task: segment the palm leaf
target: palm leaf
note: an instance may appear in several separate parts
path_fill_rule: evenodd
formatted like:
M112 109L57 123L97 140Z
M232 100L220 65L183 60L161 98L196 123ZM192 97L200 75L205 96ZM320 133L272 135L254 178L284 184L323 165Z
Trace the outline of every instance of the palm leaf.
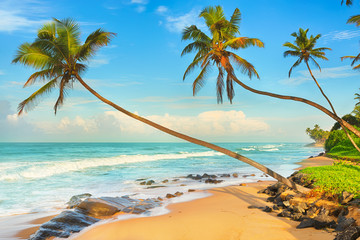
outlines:
M54 78L62 73L62 67L52 67L54 68L47 69L33 73L28 79L24 85L24 88L33 84L39 79L43 81Z
M66 56L70 57L70 55L75 54L77 50L80 45L80 36L79 25L73 20L69 18L67 19L60 20L53 18L56 23L57 28L56 29L58 37L57 41L59 46L62 46L62 50L65 54Z
M250 46L264 47L264 43L260 40L256 38L241 37L237 37L227 41L224 44L224 48L226 48L228 46L234 49L245 48L249 47Z
M189 74L197 67L199 66L200 62L202 62L204 57L197 57L199 58L195 59L194 60L188 67L185 72L183 76L183 79L184 81L187 76Z
M194 25L189 26L191 27L185 27L185 28L182 33L182 40L191 40L189 39L196 41L211 42L211 39L204 33Z
M97 29L97 30L91 33L87 38L85 42L82 46L79 47L78 52L76 55L76 58L82 61L87 60L95 54L98 49L109 44L112 38L116 36L116 34L115 33L107 32L102 29Z
M35 92L29 97L20 103L18 107L18 115L21 115L24 111L27 112L31 110L37 105L38 99L39 98L46 94L50 93L57 84L57 81L58 77L50 81Z
M224 79L223 81L224 74L222 69L220 65L218 68L219 71L217 79L216 87L217 99L217 103L223 103L223 97L222 97L224 86Z
M231 56L232 61L234 61L242 73L248 75L250 79L251 79L254 74L259 80L259 76L254 66L250 63L244 59L233 53L230 53L230 58Z
M233 78L232 80L233 74L228 74L227 76L226 85L227 95L230 102L232 105L232 101L235 95L234 87L233 86Z
M32 67L36 69L46 69L50 68L56 64L57 60L52 58L52 56L47 52L46 51L39 48L35 47L28 43L24 43L18 48L17 53L15 57L12 62L13 63L21 63L28 66Z
M203 17L207 26L210 28L213 24L221 20L225 19L225 14L224 16L223 8L220 6L215 6L217 7L208 6L210 7L206 7L200 14L199 17Z
M353 15L355 16L351 16L348 20L347 23L349 24L353 24L352 23L356 25L357 27L360 26L360 15Z
M202 69L200 73L194 81L193 84L193 95L195 96L198 91L204 86L205 82L204 80L205 80L207 74L210 69L210 61L208 61Z
M289 78L290 78L293 68L298 67L296 66L300 65L301 61L302 63L303 58L300 57L293 65L290 69L289 72Z

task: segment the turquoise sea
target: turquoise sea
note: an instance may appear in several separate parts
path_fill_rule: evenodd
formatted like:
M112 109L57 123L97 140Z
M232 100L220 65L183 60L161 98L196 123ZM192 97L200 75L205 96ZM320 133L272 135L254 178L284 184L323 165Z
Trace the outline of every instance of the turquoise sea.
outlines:
M257 170L239 161L205 148L188 143L0 143L0 217L18 214L35 212L52 211L63 208L71 196L84 193L90 193L96 196L114 196L131 195L135 197L162 196L168 192L185 191L190 188L204 189L215 186L182 177L191 174L210 174L239 173L240 178L228 178L220 186L264 179L268 180ZM218 145L230 149L257 161L286 176L290 175L297 166L295 162L321 152L322 148L304 147L305 143L219 143ZM138 179L151 179L158 183L166 179L170 180L166 188L147 189L147 186L140 185ZM246 174L255 174L255 177L240 177ZM175 177L180 180L172 181Z

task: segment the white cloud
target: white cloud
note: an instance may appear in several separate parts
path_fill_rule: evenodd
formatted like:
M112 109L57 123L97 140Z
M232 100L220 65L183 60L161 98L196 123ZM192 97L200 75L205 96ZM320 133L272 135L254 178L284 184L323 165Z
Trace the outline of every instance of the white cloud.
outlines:
M317 80L324 79L341 78L345 78L358 75L360 74L354 71L353 71L351 67L349 66L340 66L342 67L327 68L323 68L321 71L314 69L312 71ZM307 81L313 81L308 71L309 70L303 70L296 72L298 73L296 77L293 77L286 79L281 80L280 82L284 84L297 85L301 84Z
M323 35L322 39L326 42L332 40L343 40L355 38L360 36L360 30L345 30L343 31L333 31L327 34Z
M146 118L168 128L187 134L203 138L220 136L224 137L229 136L234 136L259 133L260 135L269 130L269 125L262 120L247 118L242 111L207 111L195 116L173 116L168 114L162 115L154 115L146 116ZM50 132L60 134L81 135L86 138L88 136L108 136L110 140L116 135L119 139L123 139L136 137L138 141L147 140L154 140L159 133L159 131L116 111L106 111L104 114L86 119L78 116L73 119L66 117L62 118L56 127L42 124L42 127L45 132Z
M144 6L138 6L135 10L139 13L141 13L145 11L146 9L146 7Z
M182 15L176 16L174 16L167 7L163 6L159 6L156 11L158 14L164 17L164 21L159 21L159 25L164 25L170 32L181 33L185 27L193 25L195 25L200 28L204 28L205 24L203 23L199 17L200 10L196 10L194 9L187 13Z
M134 4L146 4L149 2L146 0L131 0L131 3Z
M96 58L89 60L88 64L90 68L91 67L98 67L104 65L109 64L109 59L102 57L104 58Z
M156 10L157 13L162 14L166 13L168 10L169 9L165 6L159 6Z
M45 22L49 20L49 18L45 18L48 14L49 9L47 8L39 1L27 0L18 1L14 5L14 1L8 0L0 1L0 31L5 32L9 32L21 30L22 31L33 31L37 27Z

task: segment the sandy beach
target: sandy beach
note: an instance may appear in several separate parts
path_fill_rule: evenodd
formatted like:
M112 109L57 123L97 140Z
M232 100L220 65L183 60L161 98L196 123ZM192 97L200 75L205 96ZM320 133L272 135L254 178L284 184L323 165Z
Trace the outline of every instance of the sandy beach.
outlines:
M267 195L256 193L261 189L275 182L260 182L256 183L251 183L244 186L232 186L220 188L215 188L207 191L213 196L188 202L173 204L167 207L171 212L162 216L138 218L96 225L85 230L79 234L72 237L73 240L119 240L123 239L140 240L146 240L155 239L159 240L174 239L268 239L324 239L333 239L335 235L326 231L309 228L300 230L295 227L300 223L283 218L277 217L275 213L267 213L258 208L272 205L266 202ZM334 160L324 157L317 157L300 161L301 167L310 166L317 166L326 164L330 164Z

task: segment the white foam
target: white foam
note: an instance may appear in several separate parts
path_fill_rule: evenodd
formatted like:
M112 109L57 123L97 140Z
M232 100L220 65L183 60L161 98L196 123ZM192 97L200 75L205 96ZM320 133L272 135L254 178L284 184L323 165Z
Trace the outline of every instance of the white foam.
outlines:
M80 171L89 168L99 167L106 166L113 166L132 163L153 161L164 160L180 159L194 157L208 157L212 156L223 155L224 154L213 151L207 151L205 152L170 154L141 155L121 155L116 157L102 158L97 158L82 160L54 162L43 162L24 170L18 172L7 174L0 172L0 181L11 181L25 179L36 179L49 177L55 175L61 174L69 172Z

